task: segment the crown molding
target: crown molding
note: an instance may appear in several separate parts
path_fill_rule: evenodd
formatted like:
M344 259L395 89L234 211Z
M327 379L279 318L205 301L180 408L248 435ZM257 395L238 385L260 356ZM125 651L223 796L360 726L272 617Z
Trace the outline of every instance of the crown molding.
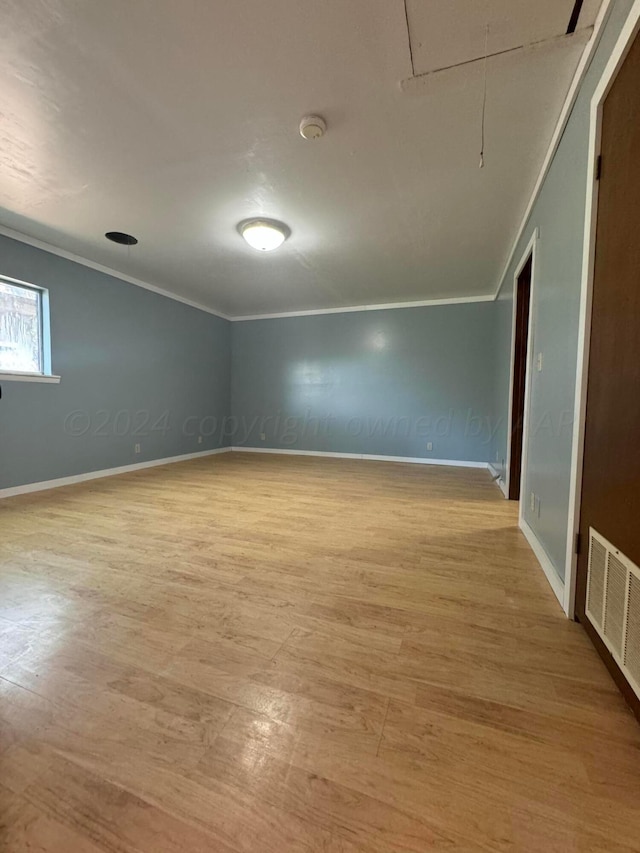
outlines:
M171 292L145 281L128 275L58 247L0 224L0 235L23 243L87 267L125 282L134 285L228 321L234 322L289 317L311 316L329 314L387 310L493 301L495 297L491 295L430 299L418 301L360 305L335 308L305 310L289 312L231 316Z
M289 317L310 316L328 314L384 310L493 301L495 297L490 295L467 297L455 297L447 299L431 299L419 301L360 305L334 308L275 313L231 316L189 299L180 296L148 282L128 275L63 249L0 224L0 235L17 241L89 268L117 279L142 288L230 322L234 322Z
M231 318L222 313L204 305L166 290L148 282L128 275L63 249L0 224L0 235L44 251L54 255L89 268L101 273L149 291L225 320L230 320Z
M320 309L314 309L290 312L244 315L230 317L231 322L239 322L294 317L315 316L331 314L350 313L403 309L483 302L492 302L496 300L493 294L485 295L421 300L421 301L368 304L334 308Z
M509 254L506 264L497 284L494 298L497 300L504 285L507 280L509 270L514 259L520 242L523 237L532 213L559 147L583 83L601 39L606 24L614 4L614 0L604 0L596 19L591 37L584 49L582 56L575 73L552 137L548 150L521 223Z

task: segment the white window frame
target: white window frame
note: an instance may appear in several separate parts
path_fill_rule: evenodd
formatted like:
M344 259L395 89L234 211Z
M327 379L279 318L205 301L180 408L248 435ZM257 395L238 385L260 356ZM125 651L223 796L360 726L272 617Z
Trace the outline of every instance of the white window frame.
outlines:
M0 382L6 381L53 383L60 383L60 376L52 374L51 357L50 315L49 304L49 293L47 289L36 285L6 276L0 274L0 281L16 287L37 292L40 297L40 313L41 371L37 372L4 371L0 369Z

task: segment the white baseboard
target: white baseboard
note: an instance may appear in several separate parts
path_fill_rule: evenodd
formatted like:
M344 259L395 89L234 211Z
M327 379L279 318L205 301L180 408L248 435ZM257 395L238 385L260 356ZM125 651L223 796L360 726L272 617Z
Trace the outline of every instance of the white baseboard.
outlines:
M467 468L487 469L489 463L452 460L445 460L416 457L394 456L332 452L324 451L315 451L288 449L279 449L255 447L234 446L230 449L235 452L270 454L325 457L377 461L393 462Z
M157 466L186 461L191 459L223 453L232 451L230 447L219 448L138 463L60 478L2 489L0 489L0 499L7 498L28 493L52 489L96 479L108 477Z
M542 568L549 583L561 606L564 612L564 584L561 580L543 546L533 530L525 520L521 518L519 526L532 549Z
M66 477L0 489L0 499L8 498L24 494L57 488L96 479L114 476L152 467L187 461L193 459L232 451L236 452L325 457L431 465L483 469L487 469L488 463L451 460L442 460L413 457L391 456L282 449L261 448L237 446L219 448L153 460L107 469L83 473Z
M492 463L488 463L488 469L496 484L500 489L505 497L508 498L508 494L506 489L506 485L500 472L495 467Z

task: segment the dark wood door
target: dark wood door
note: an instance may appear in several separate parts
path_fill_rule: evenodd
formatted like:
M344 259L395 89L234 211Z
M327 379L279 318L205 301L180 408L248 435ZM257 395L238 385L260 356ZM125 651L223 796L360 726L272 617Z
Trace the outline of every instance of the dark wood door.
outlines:
M640 36L635 42L604 104L601 172L599 194L590 355L588 374L587 406L580 531L582 546L578 562L576 613L635 712L640 718L640 703L621 670L585 614L587 581L589 531L591 526L636 564L640 565Z
M514 374L512 399L511 446L509 480L509 500L520 500L525 396L527 369L528 336L533 259L530 255L518 278L516 293L515 342L514 351Z

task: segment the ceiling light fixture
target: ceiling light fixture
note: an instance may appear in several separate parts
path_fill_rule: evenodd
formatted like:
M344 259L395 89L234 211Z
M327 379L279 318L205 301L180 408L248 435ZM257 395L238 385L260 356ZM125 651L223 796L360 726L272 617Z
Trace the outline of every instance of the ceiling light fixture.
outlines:
M139 244L137 238L125 233L116 231L106 232L105 237L111 241L121 245L131 246Z
M252 219L241 222L238 227L239 232L248 244L253 248L262 252L268 252L279 248L290 235L290 229L283 223L274 220L266 219Z

